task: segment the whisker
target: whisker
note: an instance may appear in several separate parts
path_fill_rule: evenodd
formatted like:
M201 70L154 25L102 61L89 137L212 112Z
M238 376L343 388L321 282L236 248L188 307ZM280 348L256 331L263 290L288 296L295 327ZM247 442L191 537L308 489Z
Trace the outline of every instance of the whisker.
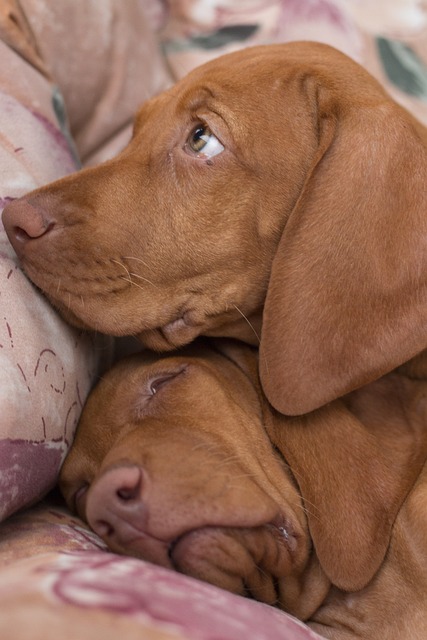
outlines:
M138 278L147 282L151 285L156 288L159 288L153 282L146 278L138 274L131 272L130 271L130 276L134 276L134 277Z
M144 288L137 285L132 280L132 276L133 276L142 280L148 283L154 287L157 288L157 287L153 282L146 278L138 274L129 271L127 267L124 264L117 260L111 258L111 262L114 262L125 270L128 276L128 279L122 278L123 279L136 286L137 286L142 289ZM133 259L131 258L123 258L126 259Z
M134 260L139 262L149 269L151 269L150 265L141 259L141 258L129 256L123 256L123 260Z
M142 290L143 291L145 291L145 288L142 286L136 283L130 278L129 279L124 276L120 276L120 280L121 279ZM150 282L150 284L154 284L153 283ZM152 285L154 286L156 285Z
M244 313L233 303L232 303L234 308L237 310L247 323L252 330L258 341L260 344L260 337L256 331L252 324Z
M313 510L317 512L319 518L320 520L320 515L321 515L317 506L312 502L306 499L306 497L303 497L304 503L304 504L308 504L309 506L313 508ZM314 515L314 513L312 510L312 515Z
M252 324L244 313L233 303L232 303L236 310L238 311L248 324L252 330L256 337L259 344L261 341L259 334L256 331ZM267 375L269 375L269 369L268 362L265 356L264 357L264 361L266 369Z
M320 522L321 521L321 517L317 514L310 510L303 504L293 503L293 507L301 510L306 516L310 516Z
M122 263L121 262L114 259L111 259L111 262L113 262L119 266L124 269L129 277L130 279L130 273L126 266Z

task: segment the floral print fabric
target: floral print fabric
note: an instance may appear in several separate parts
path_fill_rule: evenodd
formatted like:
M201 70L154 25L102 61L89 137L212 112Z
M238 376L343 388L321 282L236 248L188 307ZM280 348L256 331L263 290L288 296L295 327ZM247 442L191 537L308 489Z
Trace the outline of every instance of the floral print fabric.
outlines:
M58 638L101 640L120 637L150 640L234 640L241 637L256 640L316 640L320 637L299 621L271 607L233 595L209 585L139 560L109 553L101 540L87 529L84 524L59 507L40 505L4 522L0 528L0 636L3 640L38 639L49 640Z
M150 10L153 27L157 29L175 77L179 78L192 68L216 56L245 46L302 40L311 40L323 42L339 49L367 68L388 90L394 98L427 125L427 5L420 0L293 0L172 0L165 2L158 0L144 0Z

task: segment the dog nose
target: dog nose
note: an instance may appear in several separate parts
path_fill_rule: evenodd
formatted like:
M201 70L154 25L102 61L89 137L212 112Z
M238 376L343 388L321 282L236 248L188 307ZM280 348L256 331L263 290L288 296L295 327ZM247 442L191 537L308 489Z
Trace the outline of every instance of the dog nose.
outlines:
M148 516L147 510L142 500L143 476L141 468L137 466L126 466L122 465L105 472L90 489L87 499L86 508L86 518L92 529L101 537L109 543L122 545L134 540L136 536L142 532Z
M38 238L45 235L52 230L55 225L55 221L44 211L34 206L24 199L17 199L7 204L3 211L2 218L4 227L10 242L18 255L22 252L25 246L30 240Z

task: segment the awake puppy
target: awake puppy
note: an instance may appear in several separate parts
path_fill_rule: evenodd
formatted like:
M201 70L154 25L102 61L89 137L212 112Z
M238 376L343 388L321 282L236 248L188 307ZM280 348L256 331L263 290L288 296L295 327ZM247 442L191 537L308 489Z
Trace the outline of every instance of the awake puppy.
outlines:
M72 324L115 335L134 335L154 351L180 347L200 335L234 337L257 345L260 337L260 370L263 389L272 405L285 415L303 415L371 382L422 353L427 348L427 253L424 242L427 235L427 130L388 96L378 82L351 59L324 44L302 42L246 49L212 61L195 70L169 90L147 102L137 114L132 142L116 159L52 183L6 206L3 215L4 226L27 274ZM416 375L427 378L425 362Z
M303 418L287 418L274 411L264 398L258 379L256 350L233 341L217 340L210 344L198 343L162 358L145 352L120 361L97 386L84 409L75 441L62 469L61 487L68 504L101 536L113 551L139 557L281 608L303 620L324 637L336 640L424 640L427 635L427 483L427 474L418 451L425 447L425 429L415 423L402 429L401 381L381 380L369 391L384 398L381 414L390 417L387 429L371 410L366 396L338 401ZM388 492L403 488L413 478L410 494L401 493L397 519L388 509ZM367 425L356 421L349 409L357 403ZM340 434L331 429L331 411L343 426ZM408 396L405 403L425 403L424 395ZM395 397L391 406L386 398Z

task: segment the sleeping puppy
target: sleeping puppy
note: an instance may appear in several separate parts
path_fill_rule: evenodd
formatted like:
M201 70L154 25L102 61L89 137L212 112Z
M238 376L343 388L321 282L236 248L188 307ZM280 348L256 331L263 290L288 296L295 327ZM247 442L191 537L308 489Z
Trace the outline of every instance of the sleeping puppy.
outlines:
M216 340L211 343L196 343L164 358L145 352L120 361L96 387L84 410L73 447L62 468L60 486L68 504L99 534L113 551L139 557L279 607L305 621L314 630L331 640L424 640L427 636L427 473L424 466L426 433L421 420L403 420L407 406L425 411L425 394L390 376L303 418L288 418L274 411L265 399L258 380L256 350L231 340ZM400 496L397 515L388 509L390 492ZM373 410L368 397L373 394L383 399L381 406ZM331 411L341 424L341 432L331 428ZM410 477L411 490L404 493Z
M304 415L384 375L422 353L427 346L427 250L427 130L392 100L376 80L349 58L324 44L302 42L246 49L212 61L195 70L169 90L147 102L137 114L132 142L116 159L52 183L6 206L3 215L4 226L27 274L72 324L115 335L134 335L154 351L180 347L199 335L234 337L257 345L260 338L260 371L263 389L272 405L284 415ZM427 363L416 362L417 377L426 377Z

